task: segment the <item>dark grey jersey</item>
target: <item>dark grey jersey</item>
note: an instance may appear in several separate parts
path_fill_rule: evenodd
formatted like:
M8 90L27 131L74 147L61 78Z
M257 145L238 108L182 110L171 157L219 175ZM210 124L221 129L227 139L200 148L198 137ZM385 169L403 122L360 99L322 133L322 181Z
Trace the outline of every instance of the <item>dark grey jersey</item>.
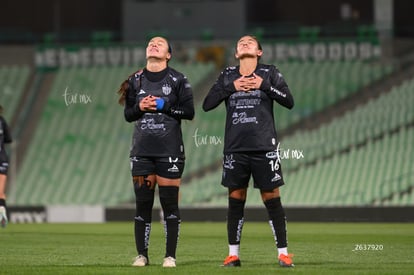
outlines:
M181 119L192 119L194 116L194 110L192 90L190 85L185 76L179 72L171 68L167 67L167 69L158 73L151 73L147 71L130 76L124 113L126 120L135 123L133 138L130 155L132 157L136 156L147 157L179 157L184 158L184 148L181 129ZM142 112L139 108L139 102L145 97L151 95L163 98L165 103L161 111L154 112Z
M225 136L224 153L260 151L272 151L277 149L277 137L273 112L273 105L274 101L289 109L293 107L294 103L293 98L287 85L283 77L277 68L272 65L259 64L254 73L264 79L259 89L248 92L236 91L233 81L241 77L239 70L239 66L226 68L220 75L218 79L210 90L203 103L203 110L208 111L215 108L223 101L225 101L226 109L226 117Z
M8 161L8 156L5 149L5 143L10 143L13 141L12 140L8 125L5 120L1 115L0 117L0 161Z

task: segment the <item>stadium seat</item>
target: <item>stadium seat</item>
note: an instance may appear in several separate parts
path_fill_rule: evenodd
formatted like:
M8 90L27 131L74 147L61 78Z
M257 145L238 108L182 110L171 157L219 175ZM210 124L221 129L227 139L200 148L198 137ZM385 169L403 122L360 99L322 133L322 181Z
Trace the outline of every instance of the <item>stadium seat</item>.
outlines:
M0 103L3 105L4 111L3 115L9 123L13 117L17 110L19 101L20 101L24 91L25 85L26 85L30 75L30 67L25 65L13 65L9 66L0 66Z

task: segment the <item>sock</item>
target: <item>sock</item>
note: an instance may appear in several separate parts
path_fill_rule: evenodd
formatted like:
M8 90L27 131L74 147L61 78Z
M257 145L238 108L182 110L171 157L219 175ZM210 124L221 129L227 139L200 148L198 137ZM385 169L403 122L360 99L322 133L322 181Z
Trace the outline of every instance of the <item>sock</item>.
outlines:
M242 230L244 222L244 211L245 201L236 199L229 197L228 204L227 228L228 237L228 241L229 245L235 245L239 246L240 245Z
M154 201L154 190L143 184L140 188L137 182L134 186L136 198L136 211L134 232L135 234L136 250L137 248L138 255L142 255L148 258L149 236L150 238L152 215L152 209Z
M142 255L148 258L148 254L149 240L151 229L151 223L138 219L141 217L136 217L135 220L135 237L136 247L138 254L138 255Z
M166 236L166 252L165 257L171 257L176 258L176 250L178 242L179 237L180 225L180 220L176 219L169 219L167 218L164 223L164 227Z
M180 225L181 222L179 209L178 205L178 201L179 187L173 186L159 186L159 190L160 202L163 210L164 216L164 225L166 240L166 252L165 257L171 257L176 258L176 250L178 242L179 237Z
M283 255L281 254L288 255L287 247L283 247L285 248L280 248L276 249L278 250L278 256Z
M286 219L284 209L281 203L280 197L277 198L275 198L265 201L264 203L268 212L269 218L269 223L271 227L274 237L277 248L287 248L287 240Z
M6 207L6 200L4 199L0 199L0 206L2 206Z
M229 245L229 256L239 256L240 245Z

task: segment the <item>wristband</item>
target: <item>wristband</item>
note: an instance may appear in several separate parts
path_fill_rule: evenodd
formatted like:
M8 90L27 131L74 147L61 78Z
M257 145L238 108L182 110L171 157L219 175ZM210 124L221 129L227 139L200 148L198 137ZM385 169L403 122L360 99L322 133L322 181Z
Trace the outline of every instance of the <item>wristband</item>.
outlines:
M157 111L161 111L163 109L165 101L163 100L165 99L159 98L158 98L154 101L156 101L156 109Z

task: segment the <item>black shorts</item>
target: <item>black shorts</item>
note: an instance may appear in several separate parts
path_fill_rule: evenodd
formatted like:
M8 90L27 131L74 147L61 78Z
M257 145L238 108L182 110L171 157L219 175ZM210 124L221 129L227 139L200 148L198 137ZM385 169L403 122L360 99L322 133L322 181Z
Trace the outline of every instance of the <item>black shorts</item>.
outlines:
M166 178L170 179L174 179L181 178L184 168L185 162L183 158L163 157L162 158L156 157L130 157L131 166L131 170L132 176L138 176L149 175L154 174Z
M253 176L254 188L257 188L261 190L272 190L283 185L284 185L280 160L278 157L276 152L272 151L273 152L257 152L235 153L224 155L223 166L222 185L229 188L233 188L237 189L242 188L247 188L251 176Z
M0 174L6 175L8 174L8 170L9 164L7 161L0 161Z

